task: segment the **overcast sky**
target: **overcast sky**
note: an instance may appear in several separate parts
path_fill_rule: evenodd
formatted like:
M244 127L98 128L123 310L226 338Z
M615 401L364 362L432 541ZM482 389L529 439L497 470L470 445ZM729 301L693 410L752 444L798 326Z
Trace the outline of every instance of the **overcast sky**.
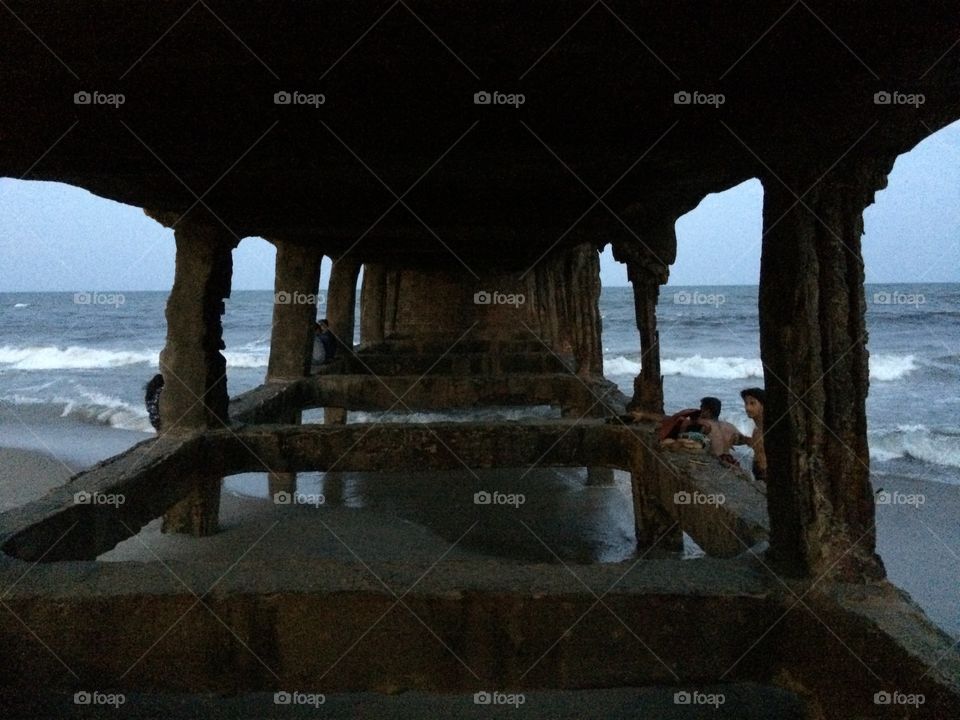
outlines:
M57 183L0 179L0 291L96 291L169 290L174 275L174 233L145 216L140 209L105 200L80 189ZM888 185L865 212L864 255L868 282L960 282L960 125L960 121L943 129L897 160ZM670 285L754 284L758 281L763 190L754 179L725 192L707 196L696 209L677 220L678 258L671 270ZM272 289L274 248L260 238L245 239L234 252L234 289ZM614 261L608 247L601 259L603 285L626 285L626 268ZM330 262L325 262L322 282L325 286Z

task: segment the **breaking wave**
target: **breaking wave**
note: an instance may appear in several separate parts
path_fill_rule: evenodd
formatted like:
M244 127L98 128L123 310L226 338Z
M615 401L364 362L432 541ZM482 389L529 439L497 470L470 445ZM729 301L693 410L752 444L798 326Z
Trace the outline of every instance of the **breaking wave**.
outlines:
M150 350L140 351L100 349L77 346L71 346L63 349L53 346L18 347L2 346L0 350L0 368L31 371L54 370L78 370L112 368L140 364L158 365L159 351ZM268 348L247 351L223 352L229 366L240 368L253 368L266 367L268 359Z
M941 430L931 429L922 424L898 425L895 429L870 432L869 441L871 459L881 462L906 457L929 463L960 468L960 435L947 433Z
M664 375L682 376L696 378L733 380L754 378L763 379L763 369L759 358L745 358L736 356L720 357L704 357L698 354L693 356L661 360L661 370ZM870 357L870 379L876 381L892 381L901 379L918 368L913 355L875 355ZM641 363L620 355L604 360L604 373L609 376L637 375L640 371Z

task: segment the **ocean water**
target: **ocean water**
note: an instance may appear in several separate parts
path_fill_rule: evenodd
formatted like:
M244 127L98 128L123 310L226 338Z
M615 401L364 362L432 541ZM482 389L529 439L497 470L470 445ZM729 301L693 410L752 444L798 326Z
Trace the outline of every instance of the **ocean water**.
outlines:
M143 402L143 385L155 373L165 334L165 292L133 292L113 295L90 293L0 293L0 445L39 448L62 443L70 425L97 426L104 450L88 449L88 457L104 457L151 432ZM871 386L867 404L872 474L887 474L960 486L960 285L954 284L867 286ZM695 406L703 395L716 395L723 403L723 416L747 433L753 427L741 408L739 389L762 384L756 287L724 287L664 288L659 309L662 365L667 409ZM255 387L263 381L268 359L272 300L271 291L238 291L228 300L224 323L230 395ZM631 289L627 287L607 287L601 297L605 374L629 394L640 365ZM488 416L513 417L519 411L499 410ZM353 420L369 420L367 414L355 413ZM436 419L424 413L418 420Z

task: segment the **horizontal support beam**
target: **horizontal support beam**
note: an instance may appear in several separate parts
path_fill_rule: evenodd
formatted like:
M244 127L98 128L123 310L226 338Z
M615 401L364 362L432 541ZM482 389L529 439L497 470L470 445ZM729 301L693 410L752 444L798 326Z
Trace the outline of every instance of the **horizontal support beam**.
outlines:
M428 373L435 375L480 375L510 373L558 373L575 371L575 361L571 355L558 355L541 350L540 352L516 352L495 354L488 352L459 352L442 355L423 353L363 352L344 358L346 372L357 374L370 373L383 376L392 375L420 375Z
M497 687L507 689L614 687L717 680L782 613L775 584L763 572L730 562L648 561L641 572L628 572L630 564L577 566L578 581L562 566L547 564L523 566L484 562L445 563L431 572L417 564L385 566L371 560L368 571L355 564L323 560L279 564L249 558L221 579L225 567L202 563L80 563L40 564L4 600L30 628L53 629L43 640L88 686L133 690L163 688L167 692L236 692L238 683L247 690L299 689L332 692L395 687L447 692ZM34 687L41 676L47 689L68 688L72 679L10 612L0 613L0 638L8 652L0 685ZM765 662L743 662L737 676L768 682L772 677ZM18 578L13 567L0 570L5 587ZM214 584L217 588L189 613L197 599L179 578L202 597ZM376 579L385 578L402 603ZM711 652L689 652L705 645Z
M768 537L762 495L743 478L730 474L718 461L703 455L703 465L682 465L683 458L653 449L652 427L565 420L545 422L462 423L388 423L340 425L265 425L210 431L178 441L165 438L146 442L78 477L38 501L0 517L0 542L5 553L27 560L93 559L135 532L186 494L199 478L251 472L282 473L336 469L341 471L460 470L467 468L605 467L632 472L642 485L635 491L654 494L670 514L710 555L734 556ZM680 504L672 494L683 491L690 493L722 493L730 497L730 504ZM122 503L76 504L74 494L79 492L124 499Z
M65 563L36 565L0 560L0 584L11 589L3 599L9 611L0 614L0 641L7 650L0 687L7 695L78 690L62 663L82 678L82 687L125 692L233 693L298 689L313 692L414 689L432 692L516 691L755 682L786 687L819 704L822 718L874 717L877 692L920 694L931 717L956 717L960 708L960 659L950 637L933 627L909 599L888 584L846 586L829 583L796 583L788 589L757 562L645 560L640 568L633 562L569 567L465 561L433 565L368 563L366 568L331 560L268 562L247 558L224 575L222 564L176 561L165 563ZM798 595L811 610L796 608Z
M573 417L600 417L623 412L626 398L616 385L599 377L582 377L567 373L519 375L418 375L398 376L323 374L284 383L268 383L233 400L230 409L231 419L237 422L254 423L280 422L292 412L316 407L338 407L350 410L384 411L392 408L397 411L447 410L497 406L526 406L549 405L561 407Z

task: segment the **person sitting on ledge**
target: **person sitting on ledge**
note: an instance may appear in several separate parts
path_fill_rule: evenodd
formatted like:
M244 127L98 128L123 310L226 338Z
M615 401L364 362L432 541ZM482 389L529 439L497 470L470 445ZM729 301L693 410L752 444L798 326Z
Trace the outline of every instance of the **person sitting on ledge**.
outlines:
M658 413L640 410L635 410L619 419L626 423L650 421L659 423L658 438L661 442L675 439L685 436L703 440L710 449L711 453L726 463L735 466L739 465L738 461L730 454L730 450L741 435L735 426L719 419L722 407L721 401L717 397L708 396L701 399L700 408L682 410L668 417ZM612 418L607 422L615 422L617 418Z
M740 436L738 429L731 423L720 420L721 408L721 401L714 397L704 397L701 401L699 423L709 438L711 453L727 464L734 466L739 466L739 462L731 455L730 451Z
M765 389L755 387L742 390L740 394L744 402L744 408L748 417L754 421L755 425L752 435L748 437L738 433L737 439L734 444L750 446L754 450L753 471L754 478L761 482L766 482L767 466L767 461L765 453L763 435L763 422L765 399Z

